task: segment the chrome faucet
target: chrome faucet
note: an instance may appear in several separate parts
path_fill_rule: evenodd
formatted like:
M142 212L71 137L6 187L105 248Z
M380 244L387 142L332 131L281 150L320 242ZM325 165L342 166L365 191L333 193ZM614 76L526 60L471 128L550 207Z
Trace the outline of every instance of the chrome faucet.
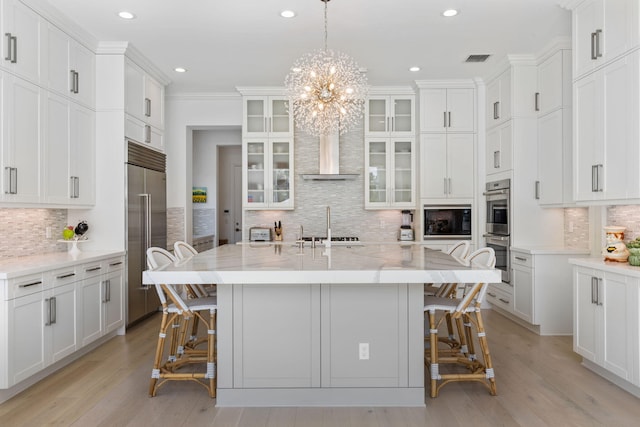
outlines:
M326 236L325 247L331 247L331 217L330 206L327 206L327 231Z

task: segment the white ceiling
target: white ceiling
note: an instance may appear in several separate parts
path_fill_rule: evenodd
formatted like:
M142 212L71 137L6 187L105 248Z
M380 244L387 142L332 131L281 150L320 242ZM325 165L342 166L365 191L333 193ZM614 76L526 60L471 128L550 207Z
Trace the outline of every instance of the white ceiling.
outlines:
M285 76L294 61L304 53L324 47L324 2L318 0L46 0L100 41L129 41L172 80L167 89L168 93L186 93L235 92L236 86L283 86ZM558 6L559 0L331 0L328 4L328 48L349 54L366 70L369 84L377 86L408 86L415 80L481 77L491 73L496 64L507 54L537 53L556 36L570 36L571 20L569 11ZM482 64L463 63L469 54L491 54L490 60ZM126 22L116 15L121 9L131 11L138 17ZM455 18L444 18L440 13L451 6L461 11ZM278 16L283 9L293 9L298 14L292 20ZM178 74L172 70L178 66L188 68L188 73ZM414 73L407 71L413 65L421 66L421 71Z

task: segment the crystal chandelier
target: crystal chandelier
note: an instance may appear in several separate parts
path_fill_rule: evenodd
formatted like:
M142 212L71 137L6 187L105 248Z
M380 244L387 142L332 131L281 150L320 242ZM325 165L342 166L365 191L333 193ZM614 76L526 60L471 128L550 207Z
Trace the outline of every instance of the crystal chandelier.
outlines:
M327 4L329 0L321 0L324 4L324 49L306 54L297 60L291 68L285 79L285 85L290 101L290 110L298 127L304 131L316 136L328 135L337 133L342 134L359 124L363 115L364 103L368 89L366 76L361 72L357 63L347 55L343 53L327 49Z

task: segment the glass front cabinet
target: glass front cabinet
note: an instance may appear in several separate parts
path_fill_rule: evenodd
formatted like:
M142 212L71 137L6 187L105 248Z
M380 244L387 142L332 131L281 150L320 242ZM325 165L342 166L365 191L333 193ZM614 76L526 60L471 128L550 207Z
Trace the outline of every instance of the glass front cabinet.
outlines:
M266 136L293 137L293 120L289 113L288 98L281 96L248 96L244 98L244 117L243 132L246 137L262 137Z
M244 184L243 193L243 207L247 209L294 209L293 176L294 167L293 140L288 138L246 138L243 145L243 170L245 175L243 179Z
M373 136L414 136L414 96L372 96L367 99L365 106L365 134Z
M368 175L365 181L365 208L369 209L408 208L415 208L415 138L395 139L368 139L365 143L365 169Z

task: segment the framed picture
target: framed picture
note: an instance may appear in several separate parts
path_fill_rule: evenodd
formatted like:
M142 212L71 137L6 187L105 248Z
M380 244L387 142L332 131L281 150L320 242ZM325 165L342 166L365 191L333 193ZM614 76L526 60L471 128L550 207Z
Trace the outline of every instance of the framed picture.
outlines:
M207 187L193 187L192 194L192 202L195 203L206 203L207 201Z

